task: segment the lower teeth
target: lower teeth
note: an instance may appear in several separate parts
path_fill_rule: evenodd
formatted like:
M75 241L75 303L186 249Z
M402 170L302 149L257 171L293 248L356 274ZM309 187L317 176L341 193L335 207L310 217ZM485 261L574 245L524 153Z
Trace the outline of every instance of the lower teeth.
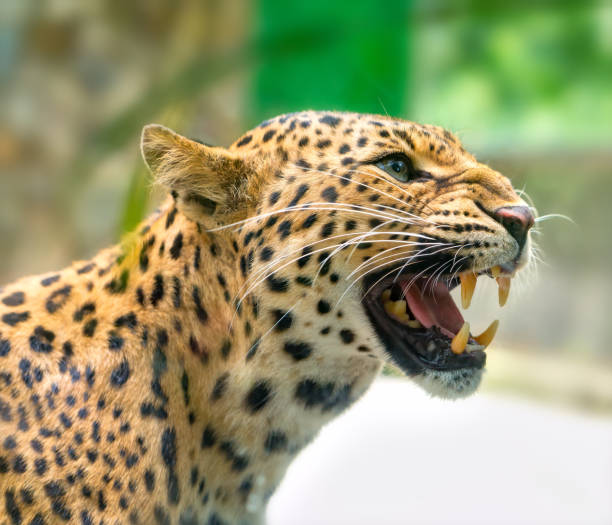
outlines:
M401 300L397 301L387 301L383 304L387 313L393 314L399 317L407 314L407 306L405 301Z
M459 355L465 352L481 351L486 349L493 339L498 327L498 321L494 321L483 333L478 336L470 337L469 323L465 322L463 326L451 340L450 349L454 354ZM418 319L413 319L409 314L407 302L403 299L399 288L388 288L382 292L381 299L384 309L388 315L400 323L413 329L420 329L424 327ZM506 301L510 286L510 278L499 276L499 267L495 267L491 269L492 275L497 278L499 286L499 301L501 307ZM473 286L464 294L464 284L462 280L462 299L465 307L469 306L469 301L473 292ZM428 348L435 347L434 343L430 342ZM469 342L471 338L473 342Z
M452 352L456 354L460 354L464 352L466 348L469 338L470 333L469 330L469 323L465 322L457 334L454 337L451 342L451 348Z
M383 305L386 312L401 323L411 328L415 329L422 328L422 324L417 320L410 317L407 312L407 303L403 300L393 301L389 299L390 293L389 289L383 292Z

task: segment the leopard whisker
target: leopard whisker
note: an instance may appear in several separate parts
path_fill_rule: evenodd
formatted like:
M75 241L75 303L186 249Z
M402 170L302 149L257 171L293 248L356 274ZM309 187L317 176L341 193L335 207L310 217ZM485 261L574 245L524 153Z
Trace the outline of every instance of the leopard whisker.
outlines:
M362 296L362 299L381 281L385 279L388 276L394 273L397 269L393 268L392 269L374 282ZM418 273L413 280L414 281L420 275L436 265L435 263ZM374 273L374 272L378 271L378 267L373 269L370 273ZM393 280L396 281L397 277ZM412 280L411 282L410 287L412 284ZM362 278L366 276L364 275Z
M314 246L321 243L326 243L334 239L338 239L344 237L351 237L360 232L348 232L341 234L337 234L327 238L319 239L309 243L302 245L297 248L290 251L284 252L274 258L253 274L250 275L249 279L257 278L260 275L267 272L267 271L288 258L297 253L302 252L307 248ZM312 254L312 252L303 254L298 257L293 259L292 263L297 261ZM248 285L248 280L239 288L238 292L239 292Z
M450 273L453 274L455 266L459 265L463 260L469 256L463 256L461 259L457 260L457 258L461 250L465 248L469 248L473 246L473 243L466 243L468 244L463 244L459 246L453 258L453 264L450 269Z
M329 171L323 171L310 168L305 171L314 172L348 181L358 185L363 186L375 192L377 192L398 202L405 206L408 203L390 194L372 186L366 183L354 180L345 176L335 174ZM373 177L391 185L395 187L407 195L411 196L409 192L396 184L378 175L353 169L354 170L348 170L349 173L354 173ZM437 224L427 219L403 210L395 210L405 214L421 222L428 223L435 225ZM296 167L301 169L299 166L293 165Z
M360 282L362 278L366 276L369 273L373 273L368 271L369 272L365 272L363 276L357 277L351 281L334 306L334 309L336 309L344 298L356 283ZM395 260L388 263L376 266L374 270L378 270L378 269L387 265L387 264L391 264L396 261L402 260L405 258L400 255ZM388 275L394 271L394 269L392 269L382 277L374 283L373 287L374 286ZM362 296L364 298L367 293Z
M301 256L284 263L282 266L274 268L264 276L260 277L264 272L260 272L256 282L249 286L248 290L244 293L238 301L236 306L236 310L232 319L231 326L238 310L246 298L272 274L281 270L292 264L301 258ZM352 240L318 249L310 253L311 255L338 247L342 247L361 242L361 240ZM372 240L371 243L398 243L405 247L409 241L381 239L379 240ZM320 272L322 266L321 266L312 282L314 284ZM379 232L368 232L368 234L373 235L381 234ZM423 243L412 243L410 244L423 245ZM234 301L237 297L237 294L234 299Z
M391 261L378 265L359 276L354 279L347 288L336 303L336 307L356 283L364 279L369 274L377 272L379 269L394 263L394 262L403 260L404 256L398 256L397 258ZM373 284L365 293L362 298L366 296L373 288L378 283L389 275L397 270L393 268L388 272L386 273ZM406 267L414 261L414 257L410 256L401 268L396 279ZM438 251L443 251L447 249L451 249L453 245L444 248L432 253L438 253ZM435 266L435 263L418 274L419 275L431 268Z
M437 243L428 245L421 249L417 252L413 254L406 260L404 265L399 269L398 276L403 272L406 266L413 263L417 259L434 255L438 253L446 251L456 246L448 243ZM428 251L432 249L433 247L435 251Z
M390 184L399 190L407 195L407 196L412 197L412 195L404 188L393 182L388 180L381 176L355 169L348 171L362 175L370 176L381 180L386 183ZM432 211L435 211L426 203L423 204ZM420 217L424 221L432 222L427 219ZM417 214L413 216L418 217Z
M537 217L534 219L536 224L542 222L555 218L563 219L575 225L576 225L576 222L570 217L562 214L552 213L553 214L548 214Z
M342 248L357 244L361 242L361 240L347 240L342 243L338 243L331 246L326 246L313 251L308 255L312 255L339 247ZM381 239L368 241L372 243L398 243L403 245L401 246L412 245L422 245L425 243L417 242L411 243L408 241ZM274 270L258 281L258 285L271 274L281 270L302 258L302 255L289 261L279 267L272 269ZM247 292L245 296L249 294L251 292ZM316 281L313 278L313 283ZM377 232L373 234L379 234Z
M432 294L434 288L437 283L441 278L443 274L444 270L452 261L446 261L433 272L427 279L423 288L423 292L429 287Z
M366 183L360 182L355 181L348 177L341 175L336 174L329 171L323 171L310 168L305 170L306 171L318 173L329 177L333 177L337 178L341 180L345 180L365 187L375 192L377 192L390 198L404 205L407 203L398 198L377 188L372 187ZM294 168L303 169L299 166L293 164ZM388 182L383 178L381 178L383 181ZM423 220L420 216L419 220ZM347 170L350 172L352 170Z
M316 274L313 280L313 284L317 280L321 270L327 262L329 260L339 251L344 248L337 248L330 253L324 261L322 261ZM387 221L372 228L367 232L358 238L360 241L362 240L379 228L384 226L394 221ZM353 242L354 246L352 250L346 260L348 262L359 244ZM380 232L376 232L377 236L381 234Z
M242 304L246 297L248 297L252 292L255 289L263 283L269 277L275 273L283 269L301 258L299 257L295 259L288 262L268 273L263 277L259 278L254 284L250 285L246 292L240 298L237 303L236 310L235 314L239 308ZM312 254L317 253L331 248L326 246L325 248L321 248L310 253ZM335 247L340 244L336 244L331 247ZM235 301L237 294L234 299ZM233 317L232 320L233 323Z
M413 276L406 287L406 289L407 289L413 286L416 281L429 270L432 268L435 268L437 263L434 263ZM394 282L396 282L396 281L400 274L399 274L395 277ZM403 291L402 293L402 297L406 297Z
M383 232L373 232L370 230L365 232L353 232L335 235L325 239L320 239L311 243L301 246L289 252L285 252L260 269L249 279L256 278L265 273L279 263L296 253L301 252L306 248L335 239L343 237L350 237L354 240L358 239L361 240L369 236L374 235L396 234L411 237L416 237L431 240L435 239L419 234L411 234L404 232L385 231ZM313 254L330 249L330 247L326 247L312 252L301 255L288 263L290 264L299 260L304 257L307 257ZM340 249L354 243L349 239L342 243L333 245L340 248ZM385 242L406 242L395 240L385 240ZM240 287L239 292L248 284L245 283ZM417 242L415 244L423 244L425 243ZM358 241L353 244L357 245Z
M392 218L399 223L412 225L417 224L410 219L399 217L396 215L392 215L388 212L382 212L375 209L354 204L342 203L318 202L307 203L260 214L253 217L207 230L209 232L213 232L223 230L232 227L237 227L237 230L245 224L275 215L297 211L310 211L314 210L321 211L339 211L343 212L350 211L357 214L361 214L378 218Z
M397 256L397 254L392 254L388 256L381 257L386 253L393 250L397 250L406 247L404 244L400 246L392 247L377 254L368 260L362 263L345 278L348 279L363 268ZM447 248L447 243L418 243L410 243L416 246L425 246L415 253L411 254L411 259L415 259L423 256L428 249L436 247L440 247Z
M372 177L394 187L407 196L413 198L409 191L397 184L381 176L380 175L357 169L353 169L351 170L347 170L351 173ZM366 184L366 186L370 189L374 190L376 189ZM422 221L427 221L427 219L420 217ZM407 202L401 201L405 204ZM413 216L418 217L417 214ZM358 183L360 184L364 184L366 183Z
M355 244L353 248L347 257L345 262L347 262L351 259L354 254L354 253L358 246L358 244ZM376 229L382 225L380 225L378 226L373 228L369 231L372 231ZM387 225L389 221L386 222L382 224Z
M433 253L427 255L433 255L437 253L451 249L457 246L458 245L453 245L449 244L449 245L445 247L440 249ZM398 272L395 278L394 277L394 282L397 282L396 281L405 269L409 261L407 261L398 271Z

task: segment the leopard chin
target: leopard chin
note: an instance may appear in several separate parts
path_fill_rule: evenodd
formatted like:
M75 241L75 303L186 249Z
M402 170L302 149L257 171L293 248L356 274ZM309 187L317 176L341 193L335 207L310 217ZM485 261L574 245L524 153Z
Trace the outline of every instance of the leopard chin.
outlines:
M467 369L463 370L441 371L429 370L425 370L420 374L413 376L411 379L433 397L445 399L459 399L468 397L477 391L482 379L484 369Z

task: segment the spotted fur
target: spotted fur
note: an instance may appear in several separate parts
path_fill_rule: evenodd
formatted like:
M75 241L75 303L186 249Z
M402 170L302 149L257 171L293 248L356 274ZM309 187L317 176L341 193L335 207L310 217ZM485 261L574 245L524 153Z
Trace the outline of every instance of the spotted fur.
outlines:
M490 209L521 203L507 179L474 159L452 134L440 128L377 116L339 113L304 112L274 118L246 134L227 149L205 146L157 125L145 127L141 150L156 182L166 187L171 194L160 209L119 245L61 271L19 280L0 291L0 524L102 523L179 524L260 523L268 500L294 456L315 437L320 428L363 395L387 357L361 305L360 266L403 240L425 235L448 247L458 264L452 270L486 268L518 253L515 240L490 215ZM399 150L412 159L422 177L404 185L375 167L373 159ZM480 376L423 374L415 379L444 396L474 391ZM410 256L416 247L387 252L398 256L388 264Z

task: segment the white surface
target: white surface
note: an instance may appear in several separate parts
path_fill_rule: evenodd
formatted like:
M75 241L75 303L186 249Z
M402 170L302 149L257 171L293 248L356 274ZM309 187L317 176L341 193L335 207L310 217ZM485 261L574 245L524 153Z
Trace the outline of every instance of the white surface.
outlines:
M268 525L488 524L549 524L612 525L612 420L587 416L518 400L477 394L470 399L454 402L431 399L409 381L383 378L350 410L325 428L314 442L297 457L270 503L267 515Z

